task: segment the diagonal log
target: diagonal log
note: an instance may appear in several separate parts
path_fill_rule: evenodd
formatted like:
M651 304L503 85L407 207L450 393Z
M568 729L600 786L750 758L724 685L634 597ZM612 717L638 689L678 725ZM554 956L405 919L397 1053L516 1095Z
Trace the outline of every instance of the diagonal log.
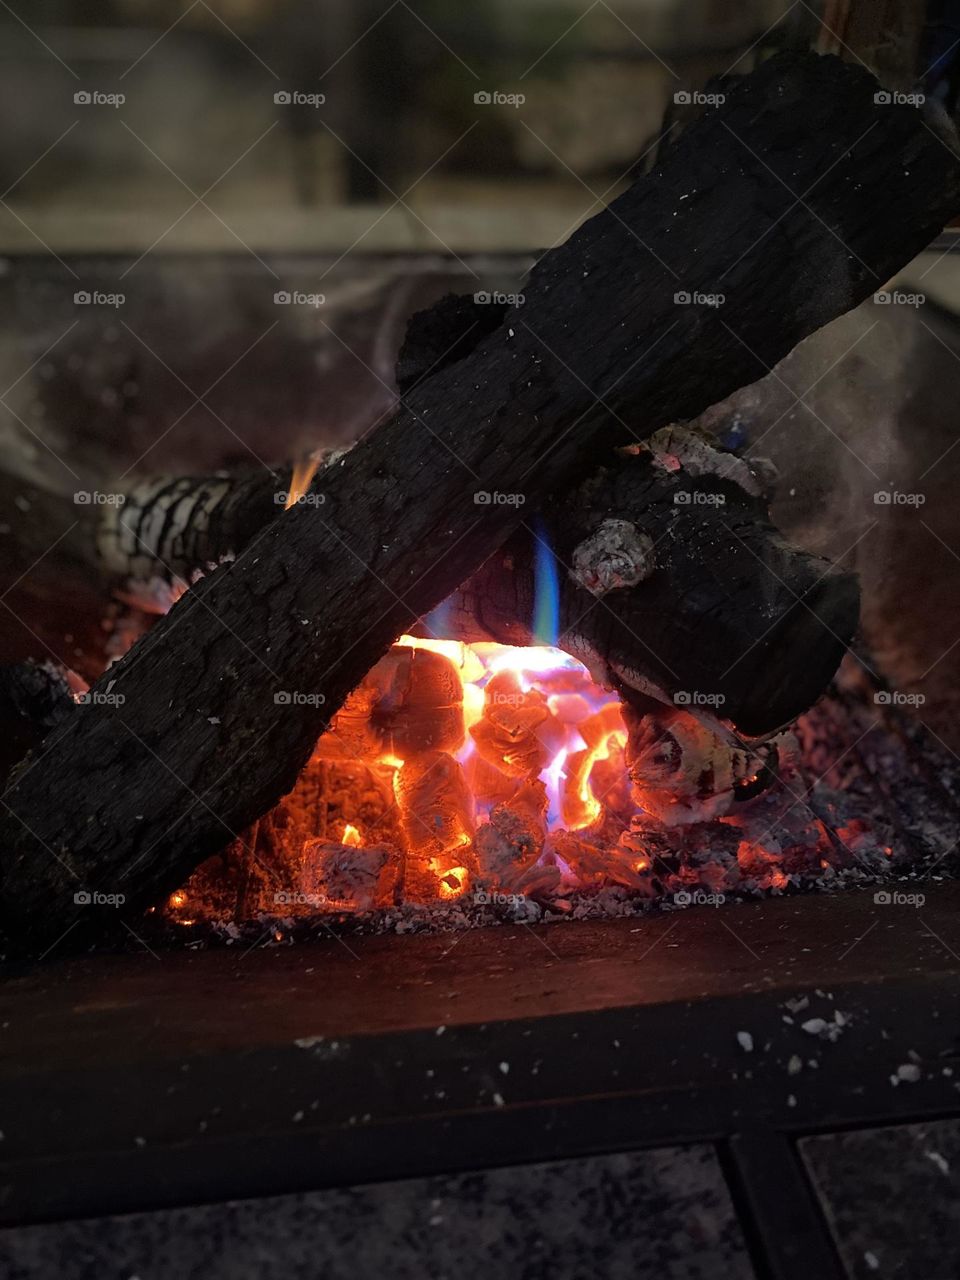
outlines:
M614 453L586 481L547 501L535 518L531 515L488 561L412 631L419 635L523 645L549 640L589 665L600 681L617 688L625 698L636 692L670 701L685 695L708 697L737 731L751 737L771 734L812 705L834 673L859 621L859 595L855 575L834 570L827 561L788 545L770 521L758 478L747 464L688 433L667 430L668 441L690 438L706 464L732 476L669 469L657 452ZM237 554L280 508L264 497L259 480L240 477L159 478L131 492L125 505L105 512L100 527L101 573L115 575L136 596L137 584L163 578L180 585L192 581L197 571ZM579 581L573 564L614 520L649 538L651 572L635 584L623 583L614 590L592 590ZM556 630L548 636L537 630L538 573L550 564L556 593ZM215 493L216 508L198 521L189 517ZM180 514L164 518L171 502Z
M960 172L956 158L912 108L877 104L873 77L834 59L792 54L776 57L730 89L725 102L690 128L658 167L538 262L525 289L525 300L467 356L415 385L396 415L315 481L323 506L299 506L264 529L236 562L204 579L97 685L96 696L21 769L4 795L2 924L23 946L56 937L92 913L75 895L79 887L126 895L128 910L154 901L291 787L327 718L402 630L468 578L519 526L523 510L508 503L474 504L476 491L523 494L532 511L590 467L599 450L697 413L764 372L807 334L869 295L931 239L960 206ZM726 296L723 307L675 304L677 292ZM274 697L290 689L312 696L313 702L279 705Z

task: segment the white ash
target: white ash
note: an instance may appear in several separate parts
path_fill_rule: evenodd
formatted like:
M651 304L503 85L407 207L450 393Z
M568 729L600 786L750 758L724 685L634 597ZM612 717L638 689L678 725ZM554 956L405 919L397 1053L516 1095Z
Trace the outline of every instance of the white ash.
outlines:
M748 1053L752 1052L754 1047L754 1042L751 1033L747 1031L738 1031L736 1037L741 1048Z
M627 520L608 519L603 521L596 531L577 546L573 552L570 579L598 598L610 591L634 586L652 575L655 568L654 544L651 538Z
M850 1016L835 1009L832 1022L820 1017L812 1018L802 1023L801 1027L806 1033L832 1043L837 1041L850 1021Z
M922 1074L919 1066L913 1062L899 1065L896 1074L896 1080L911 1083L917 1083L921 1078Z
M923 1154L946 1176L950 1175L950 1167L949 1163L943 1155L936 1151L928 1151Z
M717 448L698 433L682 426L676 425L660 429L648 440L648 446L659 464L669 471L683 470L687 475L695 478L710 476L731 481L755 498L761 496L770 479L768 464L759 464L757 468L735 454Z

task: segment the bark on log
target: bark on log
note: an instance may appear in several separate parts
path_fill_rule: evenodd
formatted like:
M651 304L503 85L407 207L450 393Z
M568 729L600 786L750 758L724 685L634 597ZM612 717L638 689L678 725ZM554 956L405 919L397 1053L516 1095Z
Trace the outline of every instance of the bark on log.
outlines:
M833 571L828 562L786 544L768 518L766 501L731 481L666 470L649 451L634 457L617 452L583 484L546 504L532 529L530 520L426 621L411 627L414 634L519 645L545 641L535 633L537 552L554 556L558 602L557 630L548 639L589 665L599 680L617 687L625 698L638 691L671 702L678 695L710 695L723 717L748 738L771 734L810 706L826 686L856 629L860 607L855 576ZM158 577L174 585L192 581L198 571L238 553L279 510L267 488L283 497L286 471L268 486L258 477L159 478L138 489L121 508L105 510L99 544L107 549L100 572L118 576L126 593L150 606ZM623 521L651 539L656 567L650 579L597 596L578 583L571 572L579 547L589 544L610 520ZM734 456L714 451L718 460L749 470ZM196 525L188 517L200 507L204 513Z
M510 504L474 505L474 492L523 493L531 511L570 483L606 447L702 410L765 371L808 333L873 292L937 233L960 204L960 173L956 158L911 108L876 104L874 78L833 59L783 54L731 88L725 102L691 127L661 165L536 264L519 307L467 357L415 386L397 414L315 482L323 507L299 506L268 526L236 562L204 579L108 674L118 703L92 702L23 767L6 795L0 908L4 927L24 944L57 937L92 912L74 897L80 887L125 894L129 911L156 900L290 788L329 715L402 630L456 588L517 528L523 511ZM675 304L677 292L725 295L724 307ZM312 694L314 702L278 705L274 696L284 690Z
M858 625L859 595L855 575L834 571L827 561L788 545L768 519L766 502L732 482L668 471L647 452L626 456L617 452L582 485L545 505L534 529L528 521L431 616L412 625L413 634L518 645L544 642L535 632L538 550L554 556L558 602L557 631L549 640L581 660L629 700L634 691L667 701L708 696L719 715L748 737L771 734L812 705L833 674ZM651 539L655 569L648 579L597 596L578 583L572 572L577 548L589 543L610 520L623 521ZM192 547L200 562L176 559L173 565L150 554L149 527L166 523L145 511L138 522L142 532L126 570L147 578L170 570L188 582L194 570L243 548L225 522L198 531L182 529L177 540ZM211 482L183 481L178 492L210 492ZM152 488L161 495L171 487L158 480ZM243 505L226 496L223 500L239 513ZM239 524L246 530L255 527L244 515ZM239 479L235 487L242 492L250 482Z
M629 701L633 691L710 709L748 736L770 735L812 705L834 673L859 623L859 592L855 575L834 571L826 561L789 546L767 518L765 503L730 481L666 472L649 453L615 458L572 493L548 502L542 512L543 534L524 526L447 602L442 611L442 630L453 638L522 645L534 642L537 552L547 544L556 557L559 586L557 645L580 659ZM578 548L590 545L614 521L648 536L654 570L636 585L593 594L577 581ZM624 557L616 546L609 557L615 574Z

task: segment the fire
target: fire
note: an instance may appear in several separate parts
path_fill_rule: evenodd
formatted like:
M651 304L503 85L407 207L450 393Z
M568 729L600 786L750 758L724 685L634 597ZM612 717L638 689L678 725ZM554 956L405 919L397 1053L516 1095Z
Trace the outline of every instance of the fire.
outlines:
M653 704L647 712L623 707L615 693L598 685L582 664L553 646L510 647L487 642L470 644L403 635L341 705L276 821L262 823L253 864L226 860L170 897L166 913L181 923L198 914L195 892L208 893L224 873L238 875L245 909L281 916L319 911L364 912L395 905L532 900L565 910L571 893L613 887L647 898L676 892L697 879L714 893L742 884L784 890L798 867L833 856L819 834L799 830L794 844L769 839L769 817L750 818L754 787L762 779L756 756L733 750L686 710ZM226 911L241 909L236 885Z
M286 497L285 510L289 510L299 502L307 492L319 466L321 456L312 454L306 458L298 462L293 466L290 482L290 487Z

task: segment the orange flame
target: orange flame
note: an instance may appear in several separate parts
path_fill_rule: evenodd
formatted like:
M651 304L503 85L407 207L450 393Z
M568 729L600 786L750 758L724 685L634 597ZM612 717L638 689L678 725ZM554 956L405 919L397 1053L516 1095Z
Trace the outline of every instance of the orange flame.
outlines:
M285 510L289 510L302 498L307 491L317 471L320 459L318 455L310 455L309 457L296 463L292 470L289 489L285 505Z

